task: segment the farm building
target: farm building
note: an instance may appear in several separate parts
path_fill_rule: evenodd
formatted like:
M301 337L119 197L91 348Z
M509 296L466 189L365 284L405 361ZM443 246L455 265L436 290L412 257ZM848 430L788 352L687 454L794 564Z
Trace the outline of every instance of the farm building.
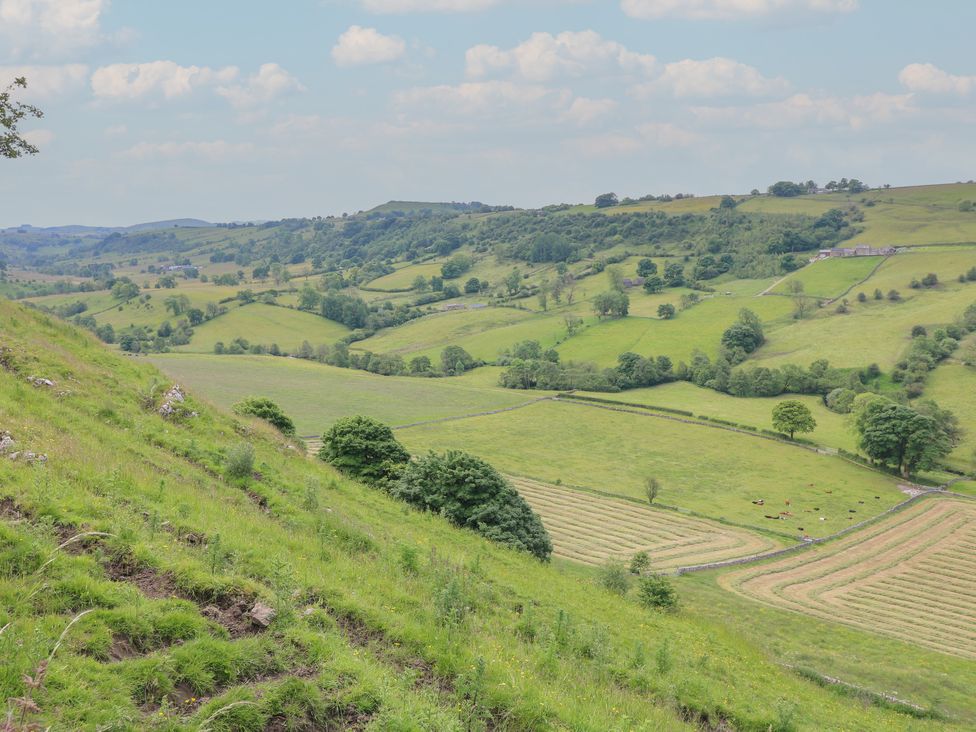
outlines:
M885 247L877 248L866 245L859 245L854 247L824 249L820 250L817 257L818 259L834 257L869 256L889 256L896 253L895 247Z
M646 278L640 277L633 278L623 278L623 283L625 287L629 288L634 287L638 287L643 286Z

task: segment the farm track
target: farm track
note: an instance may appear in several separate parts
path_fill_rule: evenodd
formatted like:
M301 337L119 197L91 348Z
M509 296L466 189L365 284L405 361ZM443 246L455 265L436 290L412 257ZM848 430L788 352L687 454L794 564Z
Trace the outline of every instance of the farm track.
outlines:
M775 548L777 544L772 539L744 530L648 507L626 500L590 494L525 478L509 477L519 492L540 516L553 541L555 555L589 565L598 565L611 558L627 560L640 550L648 551L652 567L657 570L671 570L691 561L714 561L750 555Z
M732 572L719 578L719 583L727 589L765 604L883 634L937 651L967 658L976 658L976 556L971 549L976 543L976 502L949 496L921 501L863 531L848 535L815 553L806 552L771 563Z

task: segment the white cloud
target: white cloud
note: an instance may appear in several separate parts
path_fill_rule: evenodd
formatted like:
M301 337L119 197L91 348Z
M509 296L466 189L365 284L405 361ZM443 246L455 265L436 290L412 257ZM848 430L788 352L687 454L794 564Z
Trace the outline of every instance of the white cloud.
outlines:
M13 55L18 56L26 51L32 56L37 57L95 43L99 39L101 15L108 6L108 0L0 0L0 37L6 37Z
M130 64L120 63L97 68L91 78L92 90L96 97L103 99L136 99L162 94L167 100L183 96L200 87L229 83L237 78L240 69L232 66L216 69L194 66L182 66L172 61L155 61L143 63Z
M579 32L564 32L554 36L547 32L535 32L525 41L509 50L485 44L475 46L466 51L466 70L469 77L480 78L499 72L513 72L530 81L545 81L560 75L578 76L588 73L607 70L645 75L651 72L656 61L653 56L631 51L621 44L604 38L591 29Z
M546 103L554 107L565 107L568 102L568 92L552 90L544 86L532 84L519 84L508 81L465 82L456 86L446 85L413 88L399 92L393 97L399 106L431 106L461 114L483 114L496 112L511 108L527 111L527 107L542 103Z
M611 99L592 99L584 97L577 97L571 104L564 115L567 120L582 126L588 125L613 113L619 106L617 102Z
M349 66L390 62L401 58L406 50L406 44L402 39L396 36L389 36L379 33L376 29L353 25L340 36L336 44L332 49L331 54L336 64L340 66Z
M28 131L23 134L24 139L30 144L40 148L42 148L52 142L55 136L51 130L45 129L37 129Z
M257 73L250 76L243 83L230 86L221 86L217 88L216 92L236 107L242 108L268 102L282 95L292 91L299 92L305 90L304 86L293 76L276 63L265 63L259 69Z
M672 17L695 20L731 20L745 18L753 18L790 12L832 14L852 12L858 8L858 0L621 0L622 11L631 17L641 19L658 19Z
M585 137L569 140L567 146L575 153L581 154L587 157L596 158L619 157L633 154L641 150L642 146L640 140L630 136L614 133Z
M28 88L22 92L23 99L42 99L54 96L60 96L80 88L84 85L87 79L88 67L82 64L68 64L62 65L14 66L0 66L0 84L4 85L19 77L26 77Z
M482 10L499 5L501 0L361 0L362 7L369 12L381 14L390 14L420 12L466 12Z
M899 80L904 87L913 92L945 94L952 94L960 96L966 96L976 89L976 76L967 76L951 74L930 63L914 63L903 68L899 75Z
M696 119L701 123L711 126L770 129L794 129L806 127L829 127L859 130L875 125L892 122L901 117L917 113L912 94L895 95L880 93L845 98L833 96L816 96L800 93L783 100L744 107L696 107L691 110Z
M684 97L761 96L788 91L789 85L783 78L766 78L756 68L728 58L716 57L711 59L699 60L687 59L667 64L659 77L653 81L634 88L638 95L646 95L658 90L666 90L678 97Z
M700 135L687 129L671 123L647 123L638 127L638 131L642 138L656 147L664 148L687 147L699 144L702 139Z
M169 142L159 143L141 142L120 153L124 157L136 160L188 158L202 158L214 161L245 157L251 154L255 149L253 143L231 143L224 140L183 142Z

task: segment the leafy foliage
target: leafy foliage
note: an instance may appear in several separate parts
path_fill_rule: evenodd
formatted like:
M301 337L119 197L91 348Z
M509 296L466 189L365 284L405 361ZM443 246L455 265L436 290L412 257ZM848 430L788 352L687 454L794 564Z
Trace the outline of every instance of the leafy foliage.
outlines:
M409 453L395 438L391 429L377 420L362 415L339 419L324 435L318 457L346 473L365 480L376 483L391 479L397 474L399 467L409 460Z
M509 482L490 465L481 459L461 451L449 451L443 454L431 453L407 465L398 484L391 489L392 494L419 508L440 514L459 527L469 528L496 542L530 553L543 560L547 560L552 552L551 541L539 518Z
M284 434L290 436L295 434L294 423L275 402L267 398L261 397L249 397L234 405L234 412L240 415L251 415L267 421Z
M778 431L787 433L792 440L796 432L806 433L811 432L816 428L816 421L806 405L796 400L789 400L778 403L772 410L772 425Z

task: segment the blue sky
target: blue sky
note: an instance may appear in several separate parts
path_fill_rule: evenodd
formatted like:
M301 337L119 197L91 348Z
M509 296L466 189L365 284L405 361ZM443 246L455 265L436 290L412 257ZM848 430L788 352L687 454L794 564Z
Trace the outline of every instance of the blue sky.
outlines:
M220 221L322 215L364 209L387 200L477 200L526 206L591 200L598 193L746 192L781 178L827 180L844 176L895 185L976 178L976 61L968 38L976 24L976 4L968 0L611 0L196 0L0 0L0 83L24 74L31 85L25 98L43 108L46 117L24 126L42 153L0 167L0 225L121 224L184 216Z

